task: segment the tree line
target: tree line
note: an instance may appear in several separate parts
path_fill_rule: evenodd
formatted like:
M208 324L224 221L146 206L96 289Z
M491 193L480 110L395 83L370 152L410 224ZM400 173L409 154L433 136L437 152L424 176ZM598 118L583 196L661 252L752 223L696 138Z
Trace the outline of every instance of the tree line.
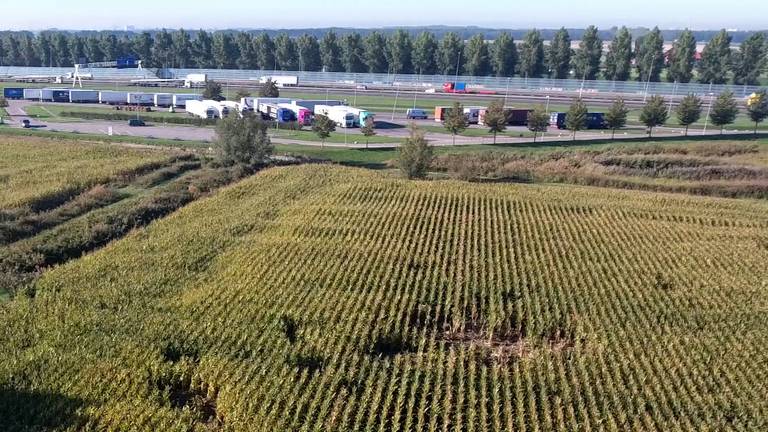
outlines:
M670 51L664 52L664 35L658 27L636 39L626 27L619 28L605 53L599 29L591 25L583 32L578 48L572 50L570 33L565 27L556 32L548 45L539 30L531 30L518 42L508 32L502 32L491 42L479 33L464 41L456 32L449 32L439 39L433 32L425 31L415 36L400 28L389 35L374 31L365 36L358 33L338 34L332 29L319 38L309 32L294 38L283 32L272 38L268 33L187 31L183 30L116 34L112 33L81 35L75 33L48 31L35 35L29 32L3 33L0 37L0 66L46 66L69 67L75 63L109 61L131 55L141 59L146 67L244 69L440 75L464 75L505 77L599 79L622 81L632 80L658 82L664 79L671 82L729 83L755 85L766 68L768 45L764 32L753 33L736 49L731 47L732 37L725 29L713 35L698 59L696 51L697 40L693 31L683 30Z

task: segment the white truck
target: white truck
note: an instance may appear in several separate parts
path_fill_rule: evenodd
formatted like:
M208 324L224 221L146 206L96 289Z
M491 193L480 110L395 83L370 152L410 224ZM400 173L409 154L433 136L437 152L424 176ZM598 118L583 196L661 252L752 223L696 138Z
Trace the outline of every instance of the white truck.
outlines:
M241 118L247 110L244 110L242 105L238 102L230 101L219 101L220 110L222 113L221 117L223 118L228 116L230 114L237 113ZM227 112L225 116L224 112L225 107Z
M205 119L216 119L221 117L221 112L219 103L217 101L209 100L204 100L200 101L196 100L186 100L186 112L190 115Z
M167 108L173 106L173 95L169 93L158 93L154 95L154 107L163 107Z
M207 80L207 74L198 73L196 74L188 74L184 81L184 88L197 88L204 87Z
M275 104L287 103L291 103L292 100L287 98L276 98L254 97L245 97L241 99L240 103L243 110L253 111L257 111L260 104L268 103Z
M464 108L464 113L467 118L468 124L478 124L481 111L486 110L486 107L481 107L471 106Z
M70 103L99 103L100 99L100 92L97 90L92 90L74 89L69 91Z
M155 100L154 93L148 93L132 92L128 94L128 105L135 105L150 106L154 105Z
M324 115L333 121L338 127L347 128L354 128L357 121L357 116L349 110L349 107L345 106L316 105L314 109L314 115Z
M172 103L174 107L181 108L185 108L188 101L202 101L203 97L201 95L193 94L174 94Z
M347 107L349 112L355 115L356 119L355 124L357 127L361 127L365 126L369 122L375 122L375 115L369 111L357 108L351 107Z
M265 84L269 80L273 81L277 87L295 87L299 85L299 80L298 76L264 76L258 79L261 84Z
M120 91L100 91L99 97L99 101L101 104L118 105L123 105L127 104L128 98L128 93Z
M337 106L344 105L343 101L335 100L293 100L289 102L295 105L300 106L314 112L316 106L320 105L331 106Z

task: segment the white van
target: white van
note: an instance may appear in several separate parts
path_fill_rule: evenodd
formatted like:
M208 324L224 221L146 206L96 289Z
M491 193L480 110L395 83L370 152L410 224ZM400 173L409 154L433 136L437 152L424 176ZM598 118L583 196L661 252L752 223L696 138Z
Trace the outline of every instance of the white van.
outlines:
M425 110L419 109L408 109L406 115L407 119L412 119L427 120L428 116Z

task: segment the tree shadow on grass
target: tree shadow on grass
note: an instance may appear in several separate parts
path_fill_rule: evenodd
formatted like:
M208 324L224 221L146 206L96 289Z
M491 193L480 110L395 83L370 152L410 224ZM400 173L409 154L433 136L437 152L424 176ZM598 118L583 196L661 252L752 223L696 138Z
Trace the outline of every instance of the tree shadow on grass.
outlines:
M85 419L76 412L84 405L84 401L52 392L21 390L0 386L0 430L4 432L21 432L65 429L69 428L80 429L85 425Z

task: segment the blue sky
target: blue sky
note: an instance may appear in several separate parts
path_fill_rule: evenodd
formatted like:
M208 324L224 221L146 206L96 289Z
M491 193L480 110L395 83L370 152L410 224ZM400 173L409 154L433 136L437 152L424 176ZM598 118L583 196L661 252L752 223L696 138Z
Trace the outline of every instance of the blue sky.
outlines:
M85 0L67 2L59 0L35 0L27 6L18 0L1 0L19 6L19 14L6 8L0 19L0 29L119 29L129 25L138 28L282 28L351 26L362 27L429 25L435 24L488 26L501 28L556 27L580 27L593 23L601 27L610 27L614 25L649 26L657 25L666 28L720 29L768 29L768 0L739 0L722 12L713 5L729 4L707 0L645 0L639 1L617 0L492 0L488 2L449 0L375 0L371 1L343 0L234 1L124 0L115 1ZM495 3L492 9L485 6Z

